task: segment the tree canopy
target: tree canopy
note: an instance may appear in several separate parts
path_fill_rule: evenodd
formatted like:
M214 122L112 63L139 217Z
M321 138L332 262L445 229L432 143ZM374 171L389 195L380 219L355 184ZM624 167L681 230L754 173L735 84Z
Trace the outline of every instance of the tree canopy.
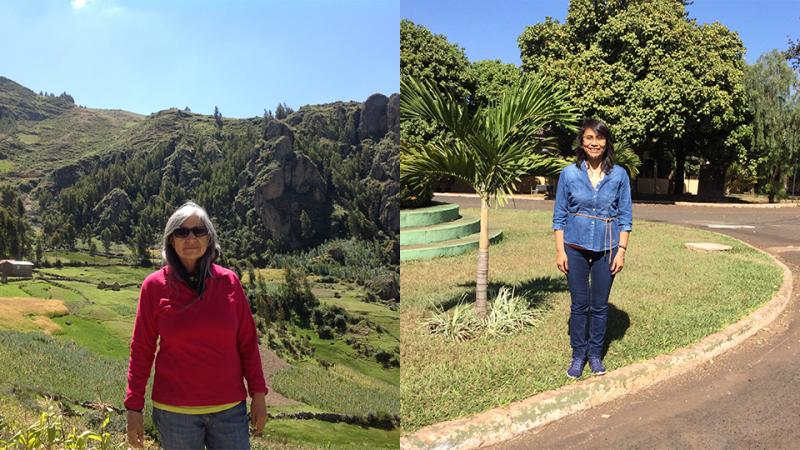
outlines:
M675 160L679 170L687 154L699 156L717 166L723 166L738 157L746 116L743 85L744 47L738 35L718 23L700 25L688 19L683 1L619 0L571 0L565 24L550 18L525 29L518 39L524 72L533 72L552 77L569 93L582 115L598 117L608 122L616 138L641 154L656 158L666 155Z
M800 99L798 78L781 53L775 50L760 57L754 65L748 67L746 79L749 109L753 120L752 147L760 177L764 182L764 189L771 203L787 196L785 179L796 162L800 151Z

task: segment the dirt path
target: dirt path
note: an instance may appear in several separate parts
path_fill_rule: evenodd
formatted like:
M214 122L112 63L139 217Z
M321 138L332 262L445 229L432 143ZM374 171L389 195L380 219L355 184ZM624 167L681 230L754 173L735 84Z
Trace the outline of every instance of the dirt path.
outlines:
M275 373L282 369L291 366L279 357L276 353L263 345L259 347L262 364L262 368L269 387L270 380ZM266 402L267 406L287 406L299 404L297 401L285 397L270 387L270 391L266 397Z
M686 374L655 385L647 389L568 417L491 448L495 449L566 448L623 449L655 448L726 449L735 448L796 449L800 444L800 330L800 208L774 209L736 209L634 204L634 218L686 225L711 230L707 225L746 226L738 229L716 228L712 230L743 240L776 256L793 271L795 288L788 306L778 319L734 349ZM552 210L552 201L517 203L517 208ZM635 228L630 241L635 246Z

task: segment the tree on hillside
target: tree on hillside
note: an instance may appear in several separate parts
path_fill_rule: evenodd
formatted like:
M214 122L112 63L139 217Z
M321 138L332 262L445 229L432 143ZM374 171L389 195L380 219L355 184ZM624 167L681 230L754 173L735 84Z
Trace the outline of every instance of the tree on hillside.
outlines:
M110 251L112 240L112 236L111 232L108 228L104 228L100 234L101 243L102 243L104 250L107 255Z
M215 106L214 111L213 118L214 116L216 126L218 130L221 130L223 126L222 116L217 106Z
M26 217L24 205L16 190L9 186L4 186L0 188L0 259L8 258L21 259L30 254L32 246L31 229Z
M275 110L275 118L280 119L278 120L283 120L295 111L284 103L279 103Z
M738 158L746 135L746 110L743 84L744 48L737 34L718 24L699 25L688 19L683 1L571 0L565 24L549 18L544 22L528 27L518 38L524 73L534 72L554 78L560 87L568 91L583 116L601 117L608 122L618 140L650 159L675 160L676 192L682 193L683 172L686 158L696 156L708 161L711 169L701 173L704 195L723 194L719 182L726 166Z
M313 239L314 230L313 229L313 225L307 211L302 210L299 217L299 221L301 229L300 235L303 240L310 243Z
M477 275L475 311L482 318L487 309L488 266L488 209L491 202L503 202L525 175L553 175L563 167L563 160L543 152L553 147L554 142L543 135L543 131L554 124L577 131L575 125L577 117L565 94L540 80L524 81L505 93L494 107L473 109L466 102L457 100L454 95L431 83L408 77L401 80L401 120L416 119L437 124L445 128L455 139L449 141L439 140L401 142L401 183L412 187L425 186L440 176L450 176L469 184L481 198L480 236Z
M36 265L40 265L43 259L45 248L45 241L42 235L37 237L34 247L34 255L35 261L34 259Z
M133 234L128 242L128 246L135 261L142 266L148 266L150 262L149 260L150 256L148 250L152 234L152 231L146 226L139 225L134 227Z
M762 55L754 65L748 67L746 80L748 103L753 119L752 144L758 164L758 170L764 183L763 189L772 203L787 196L786 187L788 175L796 163L800 149L800 99L798 77L779 51L773 50L772 52Z

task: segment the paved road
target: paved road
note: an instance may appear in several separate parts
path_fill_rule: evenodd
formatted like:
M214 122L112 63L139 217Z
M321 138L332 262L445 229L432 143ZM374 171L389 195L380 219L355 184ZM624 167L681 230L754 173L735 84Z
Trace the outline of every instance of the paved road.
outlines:
M579 448L602 449L800 449L800 208L763 209L634 204L634 219L665 222L709 229L708 224L754 227L714 230L745 241L774 255L793 270L795 288L788 306L778 319L734 349L688 373L655 385L647 389L565 418L491 448L495 450ZM553 211L551 201L517 201L511 207ZM475 207L479 204L473 199L449 197L440 200L458 203L465 207ZM630 242L635 246L635 229Z

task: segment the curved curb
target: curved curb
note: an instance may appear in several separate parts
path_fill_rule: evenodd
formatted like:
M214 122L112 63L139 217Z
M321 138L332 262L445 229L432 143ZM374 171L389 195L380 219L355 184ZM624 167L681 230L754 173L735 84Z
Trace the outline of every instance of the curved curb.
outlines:
M539 394L524 400L468 417L430 425L401 438L401 449L472 449L501 442L566 416L629 394L688 371L736 346L776 319L785 308L791 296L793 283L791 270L774 256L743 241L738 241L769 255L784 272L783 282L778 291L766 304L727 328L704 338L699 342L670 353L612 371L601 377L596 377Z
M761 204L755 203L751 204L743 203L705 203L689 202L677 201L670 203L679 206L699 206L706 207L729 208L787 208L800 206L800 203L785 203Z
M677 201L661 200L640 200L634 199L632 203L637 204L668 205L683 206L713 207L720 208L781 208L800 207L800 203L775 203L771 204L767 203L722 203L700 202ZM514 200L538 201L551 200L540 196L530 196L526 194L517 194L509 196L509 199ZM477 194L463 193L436 192L433 197L454 197L477 198Z

